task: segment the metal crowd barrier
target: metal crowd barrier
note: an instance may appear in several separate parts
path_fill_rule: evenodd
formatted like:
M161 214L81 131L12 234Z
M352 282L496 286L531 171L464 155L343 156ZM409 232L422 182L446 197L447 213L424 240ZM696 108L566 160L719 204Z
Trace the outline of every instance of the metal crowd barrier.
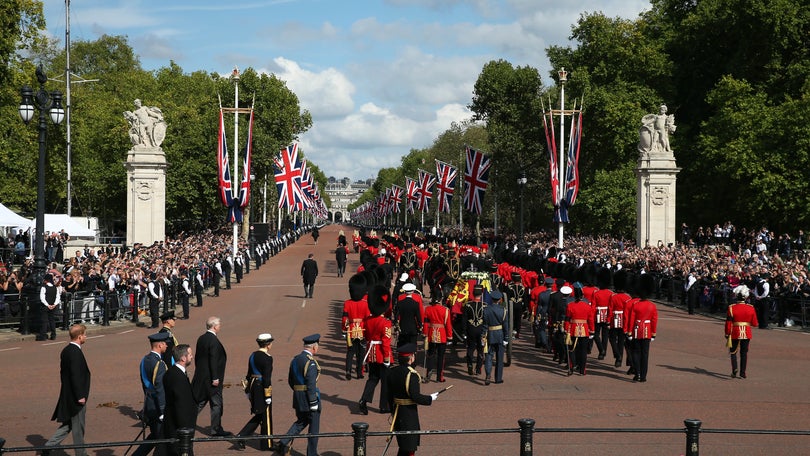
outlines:
M810 436L810 430L762 430L740 429L703 429L701 420L693 419L685 419L683 428L535 428L536 420L529 418L518 419L518 428L401 431L387 432L369 432L369 423L359 422L351 424L352 431L340 433L304 434L295 436L277 435L255 435L247 437L216 437L194 438L195 429L185 428L177 430L177 438L149 440L149 444L175 444L180 455L188 456L193 454L194 446L212 442L228 441L233 442L244 442L271 439L277 440L286 437L304 440L311 438L327 439L334 438L352 438L354 456L364 456L368 454L367 445L369 437L393 437L397 435L432 435L495 434L519 434L519 439L516 443L515 454L522 456L530 456L535 454L534 434L545 433L604 433L685 434L685 449L684 456L700 456L700 433L755 435L773 435ZM86 443L82 445L63 445L52 447L17 447L5 448L5 439L0 438L0 455L7 453L40 451L50 449L68 450L80 448L109 448L140 445L147 442L143 440L116 442ZM538 450L537 454L543 454Z

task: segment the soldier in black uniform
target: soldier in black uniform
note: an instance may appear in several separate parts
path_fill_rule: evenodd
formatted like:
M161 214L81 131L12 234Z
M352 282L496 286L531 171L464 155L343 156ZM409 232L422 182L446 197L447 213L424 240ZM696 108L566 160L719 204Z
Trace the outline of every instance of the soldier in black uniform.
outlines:
M417 258L415 253L413 250L413 246L410 242L405 245L405 251L401 254L399 264L399 274L405 273L412 277L415 273L417 266ZM412 276L412 272L414 273Z
M409 343L416 343L418 334L423 330L424 312L423 305L421 299L417 300L413 295L417 294L416 287L413 283L405 283L402 287L402 291L405 295L400 297L396 303L396 315L394 319L399 329L398 341L402 344Z
M262 435L273 435L272 418L272 387L273 357L268 353L274 339L269 333L263 333L258 336L256 340L259 348L249 356L246 378L247 386L245 391L249 399L252 416L236 436L248 436L253 434L258 427ZM269 451L274 447L272 439L261 439L259 445L261 451ZM246 446L244 441L238 441L237 446L243 450Z
M468 374L473 376L473 354L475 354L475 374L480 375L483 361L484 334L483 305L481 301L483 292L483 288L480 284L473 287L473 300L465 304L462 324L463 332L467 350L466 358Z
M139 372L144 394L144 406L141 418L149 428L150 432L145 441L153 440L162 437L162 427L166 402L163 378L167 370L167 366L162 359L167 347L168 333L159 332L148 337L151 347L150 353L144 356L140 364ZM133 456L141 456L149 454L156 445L148 443L143 443L134 451Z
M391 431L407 431L420 430L417 405L431 405L438 397L438 392L426 396L420 392L421 379L418 373L412 366L415 360L417 345L413 343L398 346L398 356L399 366L391 369L386 381L388 382L388 394L387 400L393 414ZM397 456L414 455L420 443L420 435L396 435L399 450Z
M509 299L512 303L512 318L514 337L516 339L520 337L521 321L522 316L528 308L527 302L528 294L522 283L522 275L518 272L512 272L511 275L512 282L508 285L506 293Z

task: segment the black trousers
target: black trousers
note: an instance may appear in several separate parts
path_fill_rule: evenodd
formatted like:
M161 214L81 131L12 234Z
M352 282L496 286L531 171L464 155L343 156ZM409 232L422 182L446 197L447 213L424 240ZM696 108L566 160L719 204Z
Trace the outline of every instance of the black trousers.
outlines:
M738 371L737 355L739 352L739 375L746 376L748 347L749 349L750 339L738 339L732 341L732 347L729 348L730 353L730 357L733 373Z
M625 334L621 328L610 328L609 331L609 340L613 356L616 361L621 361L623 358L625 343Z
M248 436L253 434L258 427L260 435L273 435L272 418L272 404L268 404L261 412L254 414L238 433L239 436ZM268 451L273 447L273 443L272 439L263 439L259 440L259 450Z
M358 379L362 377L363 370L362 366L363 362L363 358L366 352L366 345L364 339L351 339L352 345L347 347L347 351L345 363L345 369L347 374L351 374L352 366L352 361L354 360L356 364L356 374Z
M447 344L438 342L435 343L429 342L427 353L426 365L428 372L435 370L437 375L436 378L438 382L444 379L444 369ZM430 376L427 374L426 378Z
M588 343L595 343L598 351L598 355L605 356L607 351L608 342L608 338L609 328L607 323L600 323L595 325L595 330L594 339Z
M589 341L590 341L588 337L574 337L572 340L572 345L568 348L569 352L569 371L575 370L584 375L586 371L587 358Z
M482 367L484 354L483 353L483 344L479 335L474 337L468 337L466 341L466 361L469 370L473 365L473 359L475 362L475 372L480 373Z
M650 345L651 339L633 339L630 344L633 361L632 366L636 371L636 376L642 381L646 381L648 369L648 365Z
M40 307L41 315L39 337L43 339L46 338L49 331L51 335L54 339L56 334L55 317L55 310L49 310L44 305Z
M381 383L380 406L380 411L385 411L389 409L389 406L387 402L388 392L387 377L388 371L388 367L381 363L368 363L368 377L361 397L361 401L368 403L372 402L375 390L378 383Z

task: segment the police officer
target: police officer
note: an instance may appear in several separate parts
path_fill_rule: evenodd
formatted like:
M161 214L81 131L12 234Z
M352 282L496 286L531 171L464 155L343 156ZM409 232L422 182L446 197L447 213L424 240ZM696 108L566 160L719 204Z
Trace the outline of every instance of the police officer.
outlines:
M41 315L40 330L39 334L36 338L37 341L47 340L48 333L50 330L50 340L55 340L56 336L55 316L54 313L56 308L61 304L61 300L59 290L54 284L53 275L49 273L44 276L44 281L40 291L40 302L42 305L40 309Z
M189 279L187 270L183 268L180 271L180 276L181 280L179 293L180 302L183 312L183 319L188 319L190 315L189 306L189 299L192 292Z
M157 328L160 314L159 313L160 303L164 300L163 289L158 278L157 273L153 272L150 275L149 281L147 287L147 293L149 301L149 309L151 320L151 326L148 328Z
M163 378L167 370L167 365L163 362L162 357L166 350L169 337L168 333L159 332L148 336L152 350L141 360L139 371L144 394L144 407L141 418L151 430L145 441L157 439L161 436L166 400ZM134 451L133 456L141 456L149 454L156 445L148 443L143 443Z
M256 341L259 348L250 355L248 362L247 373L245 378L247 382L246 393L250 402L250 409L253 416L250 419L238 433L237 436L251 436L258 427L262 435L273 435L272 416L272 387L273 357L268 353L274 339L270 333L263 333L258 335ZM258 442L261 451L270 451L273 447L273 439L263 439ZM241 440L236 443L239 448L244 449L246 444Z

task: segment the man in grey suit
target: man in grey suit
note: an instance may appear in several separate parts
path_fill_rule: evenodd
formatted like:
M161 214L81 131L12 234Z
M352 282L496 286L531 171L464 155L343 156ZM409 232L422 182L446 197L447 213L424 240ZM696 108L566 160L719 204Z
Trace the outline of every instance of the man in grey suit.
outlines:
M51 420L57 421L60 425L52 437L46 442L45 446L56 446L64 440L68 433L72 433L74 445L83 445L84 441L86 406L89 393L91 375L81 348L86 340L86 326L82 324L74 324L69 328L70 342L62 351L60 357L60 373L61 385L59 398ZM76 452L76 456L86 456L86 450L80 447ZM46 456L50 455L50 450L43 450L42 454Z
M195 349L197 365L192 382L193 393L198 405L198 412L204 408L206 403L210 403L211 417L211 436L229 436L233 434L224 430L221 425L221 419L223 412L223 403L222 392L227 356L224 347L217 337L221 327L221 321L218 317L212 316L207 319L206 325L207 331L198 338Z

